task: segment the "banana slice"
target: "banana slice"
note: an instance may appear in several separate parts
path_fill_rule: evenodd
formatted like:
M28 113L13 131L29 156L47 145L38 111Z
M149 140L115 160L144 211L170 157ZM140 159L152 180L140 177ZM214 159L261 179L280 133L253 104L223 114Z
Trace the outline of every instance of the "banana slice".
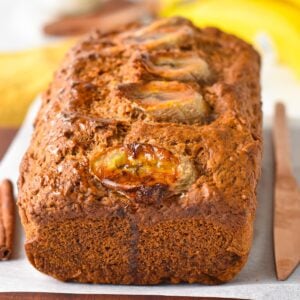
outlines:
M97 153L91 159L90 167L93 174L107 187L122 193L128 197L143 201L156 201L164 197L169 193L173 194L182 191L195 181L196 177L196 173L194 167L186 158L180 159L168 150L148 144L140 144L136 143L122 146L112 147L103 152Z
M159 31L159 30L171 27L187 26L191 26L192 23L186 19L185 18L177 17L174 17L170 18L165 18L159 19L147 26L143 27L135 32L135 36L142 36L151 33Z
M180 18L173 18L169 19L165 19L159 20L148 26L140 29L136 31L130 35L124 35L125 41L130 44L136 44L140 45L144 47L148 50L159 48L169 48L175 46L188 46L192 43L195 31L188 21Z
M136 106L147 114L154 118L157 121L191 124L196 123L202 124L208 119L210 112L209 106L203 98L201 94L194 89L191 85L174 81L167 82L161 81L154 81L146 83L131 83L118 86L118 93L120 97L123 97L130 101Z
M165 28L157 32L151 32L144 35L136 38L135 41L139 44L144 46L148 50L156 49L161 48L168 48L176 46L183 46L181 45L190 46L194 33L193 29L187 26L184 26L180 28L175 27Z
M192 80L207 80L210 76L210 72L209 67L206 61L205 61L196 54L192 52L166 52L162 53L158 53L154 55L150 55L146 53L140 54L137 55L136 60L140 59L142 63L148 72L169 80L191 81Z

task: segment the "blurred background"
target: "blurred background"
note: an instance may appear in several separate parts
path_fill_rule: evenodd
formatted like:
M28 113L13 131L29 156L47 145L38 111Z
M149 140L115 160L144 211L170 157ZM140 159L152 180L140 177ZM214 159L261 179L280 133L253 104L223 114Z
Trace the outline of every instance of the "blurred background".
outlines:
M288 110L291 117L300 118L300 0L164 0L141 1L117 0L0 0L0 128L16 128L20 126L30 104L40 92L46 88L52 77L53 72L58 66L68 48L83 34L96 27L100 28L103 32L116 29L125 23L144 20L148 20L157 16L169 16L178 15L187 17L200 26L214 26L241 37L254 45L263 57L262 82L264 107L265 116L272 116L274 100L282 99L288 106Z

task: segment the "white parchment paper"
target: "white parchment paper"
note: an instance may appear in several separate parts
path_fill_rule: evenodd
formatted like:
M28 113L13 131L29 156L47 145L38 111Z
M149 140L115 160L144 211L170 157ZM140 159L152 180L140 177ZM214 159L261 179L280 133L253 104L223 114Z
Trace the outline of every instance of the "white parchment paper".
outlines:
M134 294L157 295L237 297L251 299L300 299L300 266L286 282L277 281L275 275L272 239L272 208L273 164L271 133L267 125L264 132L264 154L262 174L258 190L258 204L253 245L248 262L240 274L230 283L217 286L206 286L197 284L189 285L185 284L177 285L139 286L102 285L88 284L63 283L41 273L32 267L26 258L23 247L24 235L19 220L16 229L16 238L14 254L12 260L0 263L0 291L27 291L100 294ZM40 104L38 99L32 106L23 125L5 156L0 166L0 178L11 178L15 184L18 176L19 163L29 143L33 121ZM290 122L293 151L293 160L296 174L300 180L300 158L298 154L300 149L300 120Z

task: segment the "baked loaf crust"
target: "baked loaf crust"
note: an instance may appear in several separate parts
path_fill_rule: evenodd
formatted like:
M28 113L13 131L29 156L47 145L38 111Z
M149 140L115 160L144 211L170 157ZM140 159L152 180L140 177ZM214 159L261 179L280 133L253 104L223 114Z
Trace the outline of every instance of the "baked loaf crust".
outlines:
M64 281L123 284L156 284L164 282L175 283L180 282L214 284L230 281L245 264L251 245L256 204L256 187L260 172L262 138L261 129L261 110L259 76L260 60L255 50L242 40L213 28L199 29L183 18L160 19L147 26L131 25L116 32L105 34L95 31L71 49L48 90L43 97L43 103L35 122L35 129L30 146L24 157L20 168L18 205L26 236L25 249L30 262L40 271Z

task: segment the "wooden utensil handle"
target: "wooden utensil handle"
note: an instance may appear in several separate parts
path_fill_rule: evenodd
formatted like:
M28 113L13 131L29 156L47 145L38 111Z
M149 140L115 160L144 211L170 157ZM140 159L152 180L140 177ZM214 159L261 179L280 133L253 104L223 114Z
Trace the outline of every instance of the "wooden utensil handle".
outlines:
M277 176L283 176L292 174L292 168L290 159L291 155L289 140L287 122L284 103L278 102L275 107L275 113L274 128L275 130L273 131L275 147L274 146L275 151L276 165L276 172Z

